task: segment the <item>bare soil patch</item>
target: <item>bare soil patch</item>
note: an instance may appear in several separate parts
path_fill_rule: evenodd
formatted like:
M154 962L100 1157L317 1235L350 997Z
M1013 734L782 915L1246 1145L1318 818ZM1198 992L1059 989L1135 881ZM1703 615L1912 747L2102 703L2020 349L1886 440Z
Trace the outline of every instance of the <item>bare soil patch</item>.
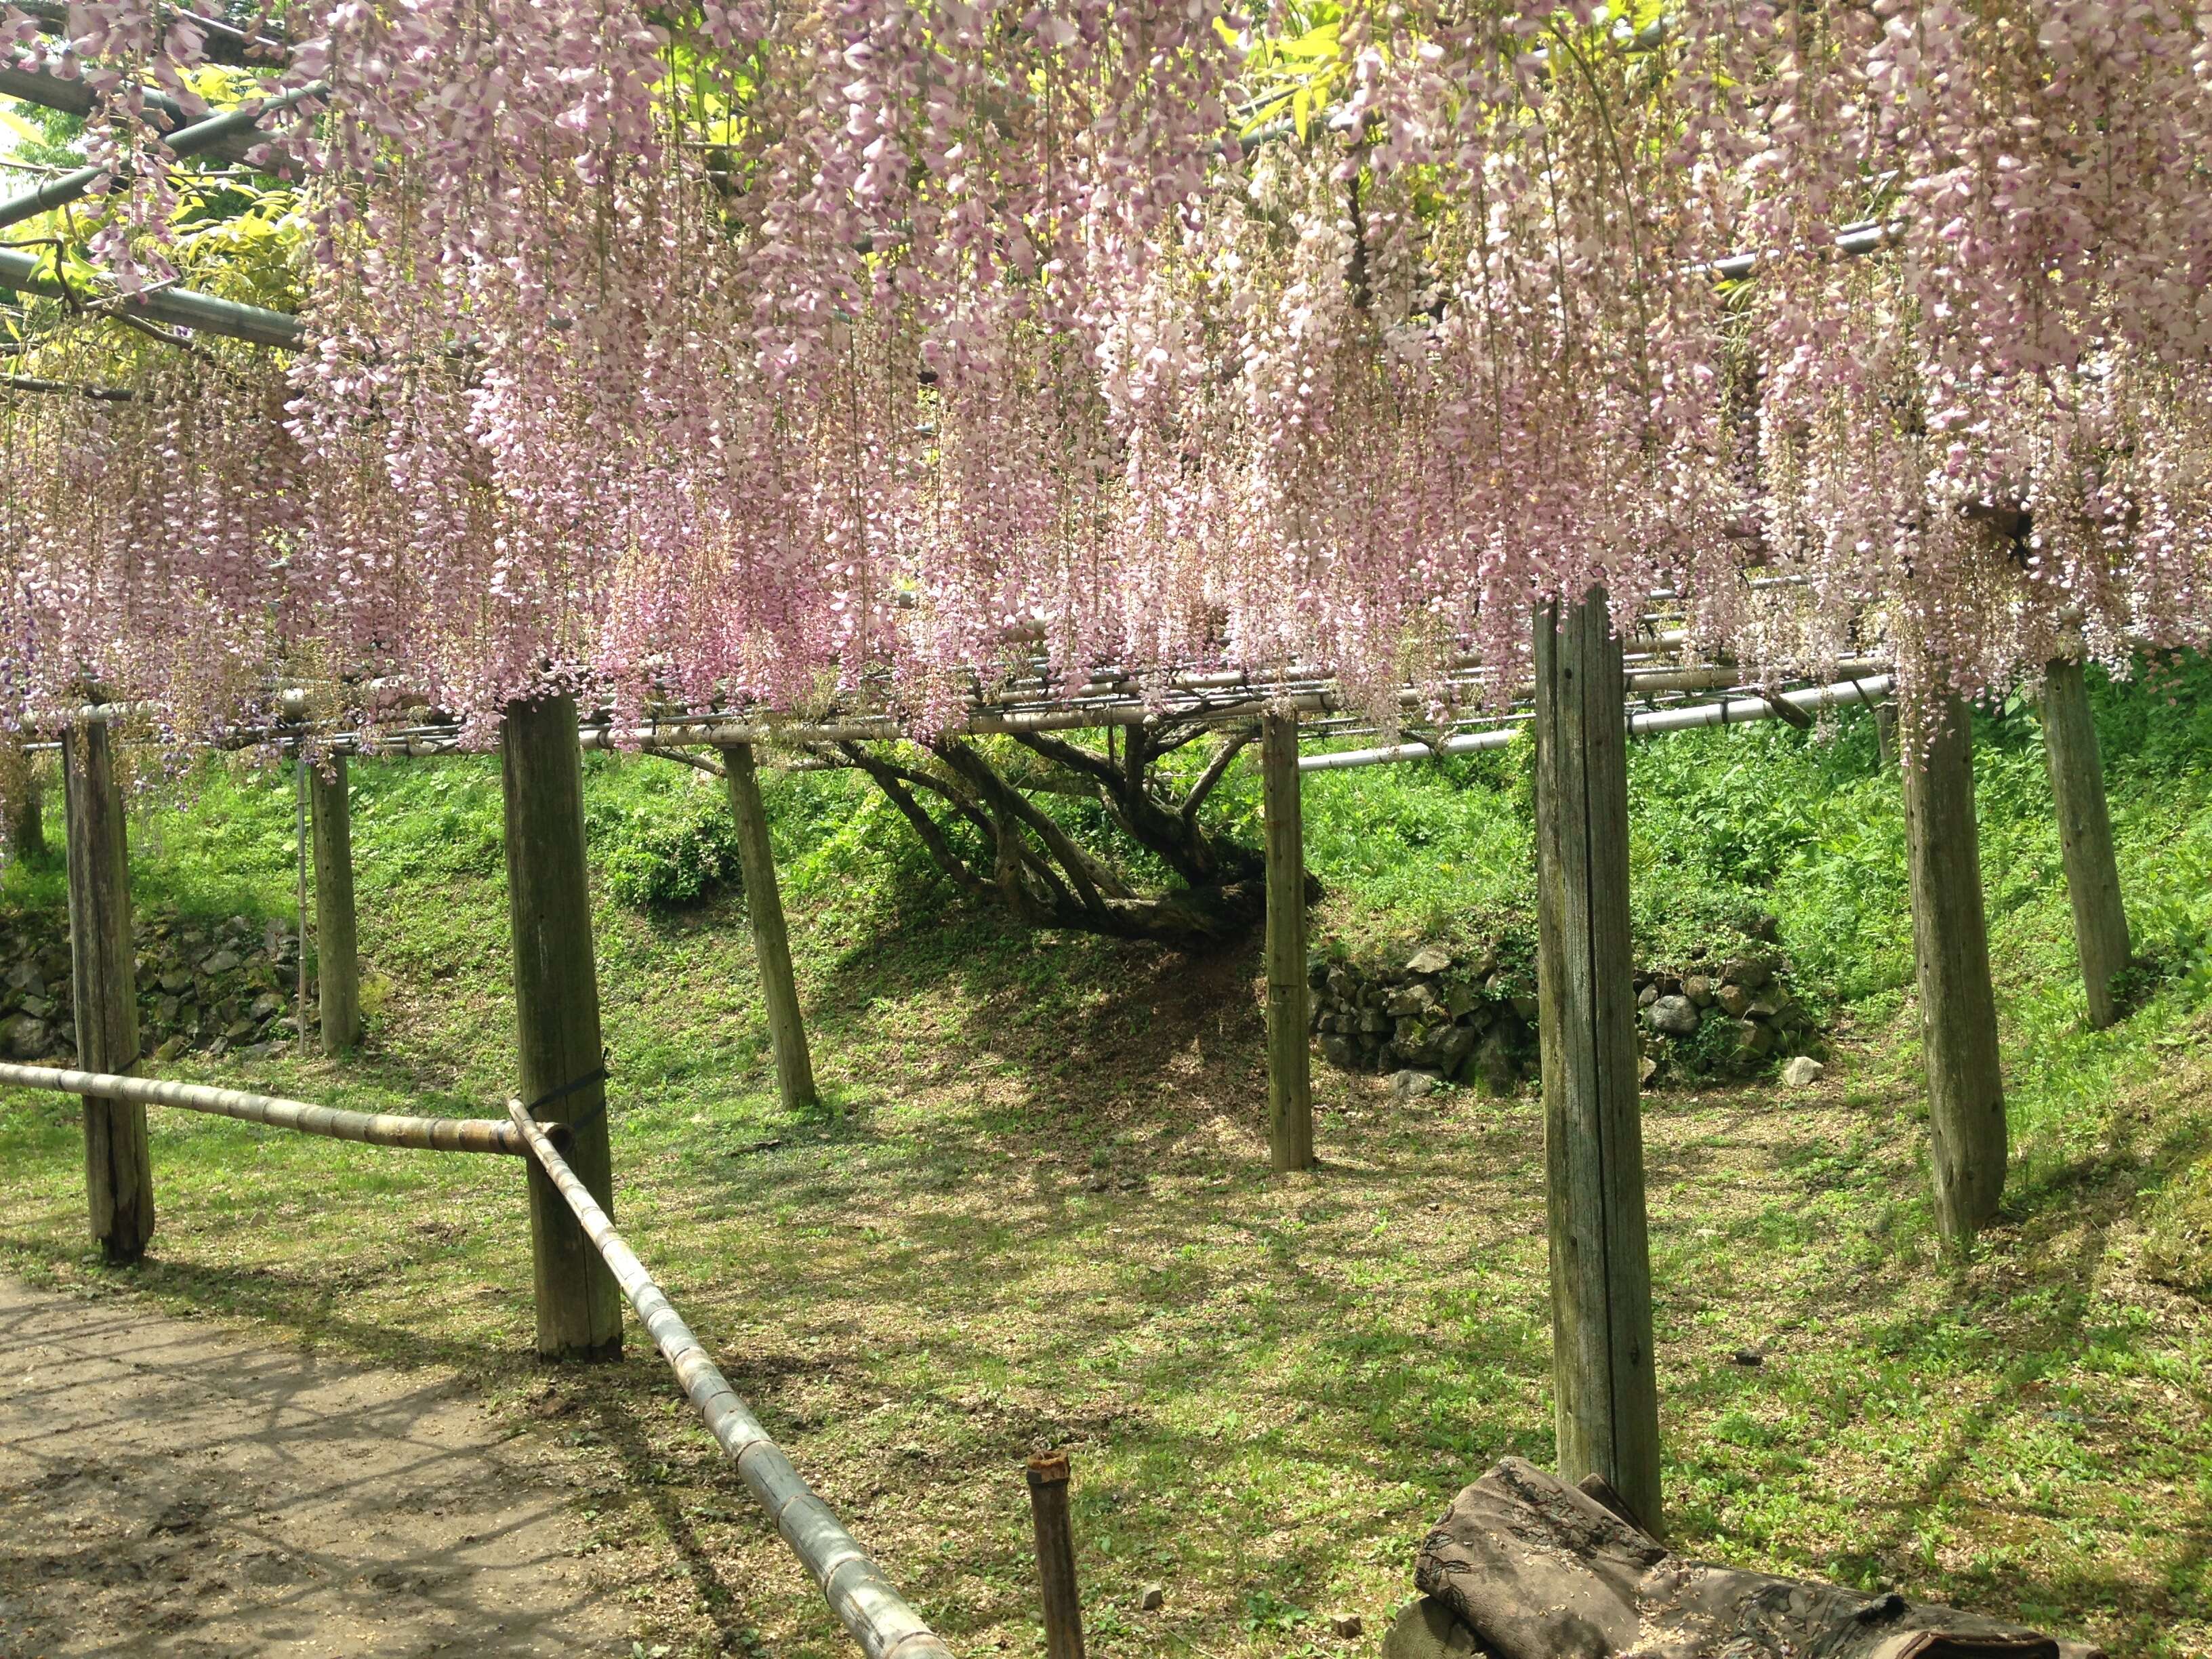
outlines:
M608 1655L630 1652L629 1620L583 1561L559 1470L527 1441L507 1441L449 1376L363 1369L303 1350L249 1342L207 1326L165 1317L138 1299L82 1300L0 1277L0 1655L9 1659L125 1655L182 1659L260 1659L260 1656Z

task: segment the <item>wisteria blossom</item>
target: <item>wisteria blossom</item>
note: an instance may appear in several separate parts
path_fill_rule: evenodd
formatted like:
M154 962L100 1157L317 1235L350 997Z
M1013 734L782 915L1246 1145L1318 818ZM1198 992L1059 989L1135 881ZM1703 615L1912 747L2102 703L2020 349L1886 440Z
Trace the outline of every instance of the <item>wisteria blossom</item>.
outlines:
M1040 648L1055 670L1322 672L1389 709L1406 684L1434 692L1470 650L1509 667L1526 653L1531 605L1601 587L1624 619L1666 592L1705 647L1801 672L1873 648L1893 654L1909 692L2000 690L2055 657L2205 641L2212 46L2194 9L2154 0L1784 7L1760 0L1685 0L1662 11L1358 0L1334 13L1327 95L1272 99L1251 48L1271 25L1197 0L863 0L664 8L622 0L345 0L292 7L264 90L331 83L271 137L313 172L313 237L301 256L308 346L246 389L179 365L155 404L12 402L1 601L12 699L50 697L88 678L205 714L309 663L338 683L405 683L489 729L507 702L562 683L623 708L883 701L920 729L955 717L979 677ZM166 197L135 88L184 86L204 41L148 0L78 5L66 41L10 19L15 50L100 82L94 155L123 156L94 249L127 281L156 264ZM1754 605L1750 571L1805 579Z

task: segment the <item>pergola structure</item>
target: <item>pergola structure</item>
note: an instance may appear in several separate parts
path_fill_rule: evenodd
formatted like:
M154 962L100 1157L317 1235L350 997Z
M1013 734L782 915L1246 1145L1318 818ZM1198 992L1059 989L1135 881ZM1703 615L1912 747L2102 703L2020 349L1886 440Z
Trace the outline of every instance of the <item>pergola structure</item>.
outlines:
M976 734L1176 725L1194 730L1257 725L1267 823L1267 961L1271 1160L1284 1171L1313 1164L1299 772L1496 747L1524 726L1534 731L1542 1050L1559 1460L1566 1479L1601 1474L1655 1532L1662 1511L1629 930L1626 742L1635 732L1794 715L1882 697L1892 687L1881 642L1815 682L1705 658L1662 617L1648 639L1615 632L1602 589L1533 607L1533 683L1506 686L1470 657L1444 681L1465 699L1437 710L1432 690L1407 692L1392 718L1320 675L1095 673L1080 684L980 672L955 730ZM896 708L857 702L805 718L749 708L672 708L636 724L581 720L573 696L526 697L507 707L499 736L516 970L520 1092L532 1120L568 1133L568 1162L598 1206L611 1204L611 1177L582 828L580 752L586 746L720 750L736 817L782 1094L793 1105L811 1098L812 1080L757 780L758 748L896 742L907 730ZM1936 712L1904 776L1937 1214L1945 1235L1963 1247L1994 1216L2006 1169L2006 1133L1980 882L1966 711L1954 698ZM61 714L79 1052L89 1070L122 1073L138 1060L121 812L105 708ZM2092 1018L2112 1018L2112 976L2127 958L2127 939L2081 664L2062 659L2044 677L2046 732ZM280 724L236 736L322 751L334 762L311 787L325 965L325 1042L343 1044L355 1029L343 757L348 751L434 753L459 746L458 727L419 720L368 732ZM611 1279L550 1176L533 1165L532 1182L540 1352L551 1358L602 1358L620 1347L620 1303ZM135 1260L152 1233L153 1204L143 1104L88 1097L85 1115L93 1227L113 1261ZM98 302L163 323L281 349L302 343L302 325L281 313L168 286ZM0 285L83 301L28 253L0 249ZM170 131L173 153L234 142L253 118L224 114ZM0 207L0 224L54 207L91 182L54 180ZM48 101L80 95L43 76L9 70L0 92ZM1884 245L1884 225L1851 224L1833 237L1833 252L1857 255ZM1374 744L1299 755L1302 736Z

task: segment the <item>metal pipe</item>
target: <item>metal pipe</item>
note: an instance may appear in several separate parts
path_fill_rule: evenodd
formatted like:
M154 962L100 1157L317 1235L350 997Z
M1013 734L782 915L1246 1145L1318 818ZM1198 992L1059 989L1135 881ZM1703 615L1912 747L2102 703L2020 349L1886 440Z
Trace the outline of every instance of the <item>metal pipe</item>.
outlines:
M1300 772L1341 769L1480 752L1506 747L1517 733L1517 729L1486 731L1447 739L1435 744L1409 744L1301 757ZM1705 726L1732 726L1778 718L1773 705L1764 699L1738 699L1638 713L1626 719L1631 737L1641 737ZM1863 680L1850 679L1784 694L1779 700L1805 712L1878 702L1894 690L1893 676L1881 675Z
M553 1144L550 1135L516 1099L507 1107L514 1125L608 1267L702 1419L735 1464L748 1490L817 1582L830 1607L871 1659L951 1659L951 1650L909 1606L766 1432Z

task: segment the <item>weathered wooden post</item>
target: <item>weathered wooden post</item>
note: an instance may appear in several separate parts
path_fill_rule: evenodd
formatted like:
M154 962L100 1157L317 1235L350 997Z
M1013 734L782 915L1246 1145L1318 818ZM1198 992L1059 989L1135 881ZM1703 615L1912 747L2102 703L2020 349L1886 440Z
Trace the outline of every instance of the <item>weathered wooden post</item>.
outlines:
M512 703L506 709L501 741L509 905L514 949L520 1099L539 1122L559 1127L563 1154L599 1205L611 1213L611 1152L585 844L578 723L574 698L560 695ZM612 1358L621 1352L623 1297L614 1279L554 1185L533 1160L529 1175L538 1354L550 1360Z
M721 745L728 794L736 828L746 906L753 935L782 1104L787 1111L799 1112L815 1106L817 1098L808 1045L795 984L777 875L752 745L740 743Z
M311 769L309 786L315 891L316 946L322 1050L326 1055L337 1056L357 1043L361 1033L356 915L350 837L348 763L344 754L333 754L319 768Z
M66 864L76 1048L82 1069L118 1074L133 1071L140 1056L125 810L114 776L109 731L104 721L71 721L63 738ZM111 1266L136 1262L155 1231L155 1208L145 1109L142 1103L86 1097L82 1107L90 1229Z
M1605 593L1595 589L1562 616L1555 605L1539 609L1534 625L1540 1012L1553 1330L1555 1411L1560 1474L1571 1483L1595 1472L1609 1482L1647 1529L1658 1533L1662 1517L1659 1440L1629 915L1625 687L1620 641L1611 631Z
M1908 724L1902 772L1917 973L1929 1108L1934 1193L1939 1229L1954 1246L1963 1250L1997 1212L2006 1172L2007 1133L1979 861L1969 710L1960 699L1947 696Z
M44 827L43 799L33 757L18 743L0 741L0 854L27 862L43 862L47 854Z
M1266 961L1270 1152L1272 1168L1279 1171L1310 1169L1314 1164L1308 1020L1306 897L1298 754L1298 720L1295 711L1269 711L1261 719L1261 759L1266 872Z
M2040 703L2047 768L2052 788L2080 962L2084 978L2089 1024L2097 1029L2112 1024L2119 1014L2112 982L2130 959L2130 930L2119 881L2097 738L2083 666L2077 659L2060 659L2047 664Z
M1085 1659L1068 1500L1071 1465L1065 1451L1052 1451L1033 1455L1027 1462L1027 1480L1030 1494L1048 1659Z

